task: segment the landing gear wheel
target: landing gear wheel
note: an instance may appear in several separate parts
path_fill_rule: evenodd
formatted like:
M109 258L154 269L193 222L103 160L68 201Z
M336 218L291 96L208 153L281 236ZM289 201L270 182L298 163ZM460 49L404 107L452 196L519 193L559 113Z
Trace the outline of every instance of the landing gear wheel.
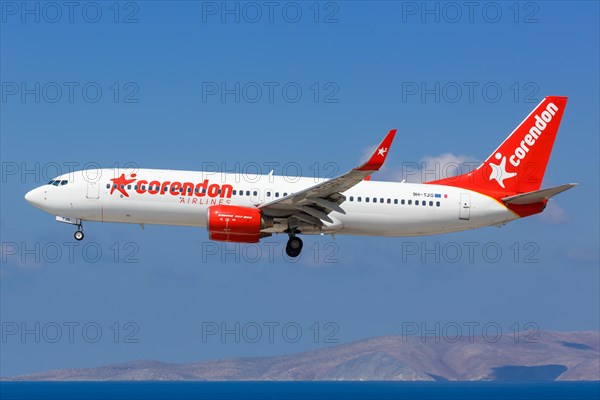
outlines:
M303 243L301 239L297 237L293 236L289 238L289 240L286 247L286 253L289 257L294 258L295 258L299 256L301 252L303 247Z
M77 241L81 241L84 237L84 235L83 231L79 230L74 233L74 237Z

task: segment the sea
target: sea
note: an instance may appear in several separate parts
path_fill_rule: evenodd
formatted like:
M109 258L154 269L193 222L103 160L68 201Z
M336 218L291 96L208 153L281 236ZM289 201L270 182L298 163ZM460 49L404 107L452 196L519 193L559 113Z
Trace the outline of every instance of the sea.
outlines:
M0 382L0 400L27 399L60 399L65 400L78 399L137 399L141 400L186 399L224 400L243 399L263 400L308 399L312 400L327 399L361 400L392 399L467 400L474 399L549 400L558 399L573 400L586 399L600 400L600 382L505 383L485 382L185 382L179 383L167 382Z

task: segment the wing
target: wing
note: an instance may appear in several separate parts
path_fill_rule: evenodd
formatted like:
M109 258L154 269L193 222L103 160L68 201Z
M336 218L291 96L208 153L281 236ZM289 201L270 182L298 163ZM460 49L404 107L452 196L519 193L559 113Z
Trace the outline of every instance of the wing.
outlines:
M309 224L321 230L325 222L333 223L334 221L327 215L334 211L345 214L341 205L346 199L342 193L356 185L381 168L386 159L396 133L395 129L390 131L371 156L369 160L362 165L338 177L325 181L293 194L259 206L265 215L288 218L290 226L297 225L294 220Z

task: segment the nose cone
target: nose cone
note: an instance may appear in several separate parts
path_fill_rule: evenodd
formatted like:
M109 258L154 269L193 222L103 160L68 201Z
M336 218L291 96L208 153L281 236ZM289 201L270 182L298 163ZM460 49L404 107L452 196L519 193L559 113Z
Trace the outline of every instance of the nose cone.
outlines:
M36 207L40 208L42 204L43 196L42 189L38 187L26 193L24 197L27 202Z

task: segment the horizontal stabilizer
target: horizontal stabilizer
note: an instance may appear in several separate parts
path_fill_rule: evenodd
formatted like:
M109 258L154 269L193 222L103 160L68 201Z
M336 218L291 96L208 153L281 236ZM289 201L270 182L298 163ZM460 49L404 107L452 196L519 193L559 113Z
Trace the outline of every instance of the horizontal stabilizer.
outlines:
M508 197L502 199L504 203L509 204L521 205L532 204L542 202L551 198L558 194L577 186L577 183L571 183L555 187L531 192L521 194Z

